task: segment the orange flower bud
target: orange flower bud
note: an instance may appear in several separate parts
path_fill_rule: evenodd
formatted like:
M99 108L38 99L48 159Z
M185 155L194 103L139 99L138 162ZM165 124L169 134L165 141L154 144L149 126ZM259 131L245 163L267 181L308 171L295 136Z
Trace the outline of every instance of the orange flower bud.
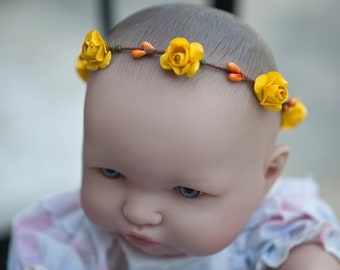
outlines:
M289 98L285 104L284 107L284 111L286 111L293 107L297 104L298 100L295 98Z
M242 73L241 69L234 63L232 62L228 62L226 65L226 67L230 72L240 74Z
M155 49L153 45L150 43L146 41L145 41L141 43L141 46L142 48L153 49L151 50Z
M132 50L131 53L134 59L135 58L140 58L146 55L147 54L144 50L140 50L136 49L137 50Z
M229 75L228 73L228 78L229 80L234 82L238 82L243 80L242 74L236 73L230 73Z
M295 98L291 98L287 101L287 105L291 107L296 105L297 101L297 99Z

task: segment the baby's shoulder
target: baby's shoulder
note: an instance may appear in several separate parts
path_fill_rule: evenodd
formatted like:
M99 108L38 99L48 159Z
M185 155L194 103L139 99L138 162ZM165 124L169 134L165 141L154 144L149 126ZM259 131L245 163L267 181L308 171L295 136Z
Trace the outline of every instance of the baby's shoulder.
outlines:
M332 222L336 222L333 211L328 204L323 201L319 195L319 185L311 178L308 177L304 178L283 178L278 181L259 205L253 216L252 223L261 223L265 221L281 220L286 222L294 220L297 218L302 219L306 219L307 216L313 219L320 220L329 220Z
M326 251L331 252L340 258L340 229L336 218L330 206L319 197L319 188L316 182L310 178L284 178L279 180L257 208L245 229L236 242L238 244L239 252L246 252L248 257L248 261L252 263L252 269L257 265L257 269L265 269L266 265L275 268L283 262L287 257L291 249L301 244L311 242L320 243Z
M311 177L297 178L290 177L286 177L278 180L272 188L268 194L266 198L274 197L285 198L289 197L291 198L303 196L301 197L312 197L319 196L319 187L315 180Z
M54 231L58 230L60 235L61 231L65 234L72 235L74 232L74 227L79 227L83 220L84 214L81 208L79 194L78 192L71 192L67 193L53 194L42 197L38 202L31 205L17 214L14 218L12 228L16 231L23 231L28 230L33 231L38 230L41 232Z
M49 195L44 197L36 203L17 214L13 221L12 228L11 243L11 247L9 259L9 265L14 269L22 269L16 266L18 264L27 268L34 266L43 266L47 269L99 269L99 265L106 265L106 253L110 246L112 240L109 236L92 225L85 215L81 206L79 193L75 192L73 193L68 193Z

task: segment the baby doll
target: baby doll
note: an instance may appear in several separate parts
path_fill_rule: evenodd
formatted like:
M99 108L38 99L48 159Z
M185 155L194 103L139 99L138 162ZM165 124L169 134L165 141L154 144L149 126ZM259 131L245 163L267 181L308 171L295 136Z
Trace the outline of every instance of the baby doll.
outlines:
M85 110L83 156L83 179L80 193L59 194L43 198L40 203L19 214L14 220L9 269L196 269L335 269L340 270L340 228L332 211L317 195L317 187L311 179L278 179L287 161L289 148L275 143L279 128L292 128L304 119L307 110L299 100L289 98L287 90L288 83L276 69L273 58L267 46L255 32L234 16L211 8L185 5L166 5L147 9L131 16L116 26L105 42L96 30L86 36L77 65L79 74L87 83Z

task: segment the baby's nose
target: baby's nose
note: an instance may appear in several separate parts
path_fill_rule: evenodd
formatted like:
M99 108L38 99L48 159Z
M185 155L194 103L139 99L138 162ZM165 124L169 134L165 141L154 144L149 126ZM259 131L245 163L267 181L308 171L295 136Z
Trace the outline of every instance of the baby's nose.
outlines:
M124 204L122 208L123 215L132 223L139 226L146 225L158 225L162 223L163 219L162 215L159 211L156 203L153 201L147 199L147 196L145 196L134 194L136 196L131 196Z

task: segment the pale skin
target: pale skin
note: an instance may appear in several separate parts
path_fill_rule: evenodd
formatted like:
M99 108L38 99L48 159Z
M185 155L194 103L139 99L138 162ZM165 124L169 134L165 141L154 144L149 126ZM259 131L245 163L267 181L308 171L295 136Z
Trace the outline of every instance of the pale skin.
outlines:
M157 256L181 256L192 255L199 256L213 254L228 246L242 230L256 207L273 185L285 166L290 150L285 146L275 145L275 139L279 124L279 114L265 116L272 127L265 133L266 123L259 124L256 120L260 113L253 99L249 104L257 108L239 112L232 99L223 99L218 95L207 94L205 90L211 86L210 81L202 77L195 86L195 90L184 93L178 90L175 84L167 84L163 70L159 72L159 79L166 82L152 81L147 84L147 88L135 83L131 77L122 78L113 88L109 71L101 71L91 75L88 84L85 114L84 156L82 195L82 205L89 219L96 225L109 232L120 234L126 242L145 253ZM312 245L305 245L293 250L287 261L278 269L340 269L339 263L330 255ZM225 82L220 75L216 75L215 81ZM307 257L312 256L310 260L300 259ZM313 259L318 260L313 264L309 264Z

